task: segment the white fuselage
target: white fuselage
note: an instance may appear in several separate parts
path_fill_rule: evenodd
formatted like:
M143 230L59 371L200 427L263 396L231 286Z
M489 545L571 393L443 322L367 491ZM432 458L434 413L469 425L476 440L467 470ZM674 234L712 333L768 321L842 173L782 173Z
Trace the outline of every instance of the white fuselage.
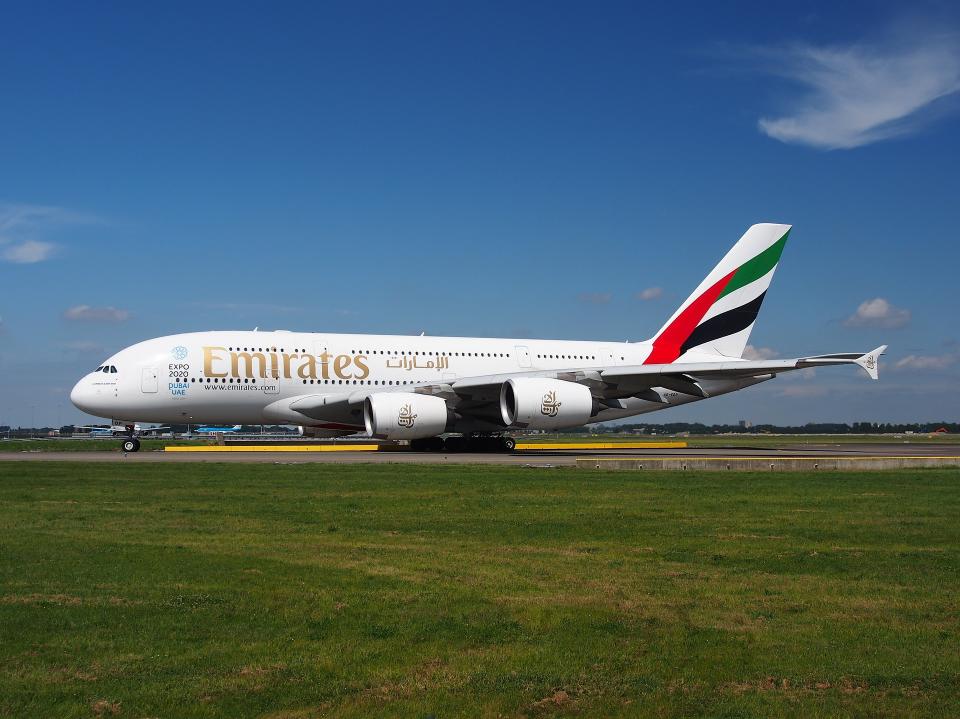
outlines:
M91 414L122 421L132 434L135 421L187 424L296 424L315 437L366 431L370 437L394 440L433 440L443 433L493 434L512 429L555 430L637 415L735 391L771 379L780 373L811 367L856 364L876 380L878 360L886 346L867 352L823 354L789 359L745 359L747 343L790 230L790 225L763 223L752 225L648 342L616 342L241 331L215 331L172 335L142 342L122 350L79 382L70 395L75 406ZM138 444L131 439L124 443L135 451Z
M75 405L91 414L120 420L171 423L243 423L286 422L339 431L363 430L362 421L355 416L310 421L285 409L292 398L307 395L341 396L358 390L411 391L471 377L522 372L579 369L641 364L650 352L650 344L550 340L242 331L211 331L167 336L131 345L105 362L117 372L93 372L79 381L70 396ZM665 392L661 403L628 397L601 411L592 421L601 421L638 414L699 399L683 393ZM468 417L453 431L495 431L502 428ZM740 388L744 383L732 382L728 389L717 386L713 394Z

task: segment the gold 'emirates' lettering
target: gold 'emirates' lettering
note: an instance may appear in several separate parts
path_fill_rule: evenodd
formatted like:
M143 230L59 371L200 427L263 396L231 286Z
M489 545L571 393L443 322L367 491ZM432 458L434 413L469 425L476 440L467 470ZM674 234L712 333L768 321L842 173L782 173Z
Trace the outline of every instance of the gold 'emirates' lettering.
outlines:
M233 377L242 377L253 378L255 377L266 378L266 358L263 353L255 352L251 353L245 352L231 352L231 373ZM254 362L256 361L258 365L258 373L254 375ZM243 362L245 373L241 374L240 362Z
M348 354L334 355L324 352L318 356L307 354L274 352L252 352L228 351L223 346L203 346L204 375L208 377L259 378L271 378L331 379L331 371L334 378L363 380L370 375L366 354L352 355Z

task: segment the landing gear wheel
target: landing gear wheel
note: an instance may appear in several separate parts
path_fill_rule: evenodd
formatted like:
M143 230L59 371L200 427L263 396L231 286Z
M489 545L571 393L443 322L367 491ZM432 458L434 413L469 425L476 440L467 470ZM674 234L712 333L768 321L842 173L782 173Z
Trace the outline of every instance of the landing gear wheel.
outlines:
M510 437L501 437L500 442L502 449L507 452L513 452L516 447L516 442L514 438Z
M139 451L140 447L140 443L139 439L135 438L130 438L123 441L122 447L123 451L129 453L135 452Z

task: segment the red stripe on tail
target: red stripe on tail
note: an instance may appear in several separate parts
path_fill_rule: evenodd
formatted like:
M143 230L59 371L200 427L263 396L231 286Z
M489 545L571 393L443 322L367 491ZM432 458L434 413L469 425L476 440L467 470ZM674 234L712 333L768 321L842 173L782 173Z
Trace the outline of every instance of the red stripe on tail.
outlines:
M643 364L664 364L672 362L680 356L680 351L683 344L693 331L700 323L706 313L722 292L737 271L735 269L722 278L687 306L653 341L653 349Z

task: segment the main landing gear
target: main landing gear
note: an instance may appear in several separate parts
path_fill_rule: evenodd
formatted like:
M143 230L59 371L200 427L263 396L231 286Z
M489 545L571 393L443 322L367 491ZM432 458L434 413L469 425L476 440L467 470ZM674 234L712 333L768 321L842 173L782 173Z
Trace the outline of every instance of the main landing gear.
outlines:
M512 437L478 436L451 436L444 439L439 437L411 440L410 445L411 450L417 452L459 452L482 453L513 452L516 446L516 442Z
M127 437L122 444L122 450L126 453L138 452L140 448L140 440L134 436L135 429L135 425L127 425L125 428L127 433Z

